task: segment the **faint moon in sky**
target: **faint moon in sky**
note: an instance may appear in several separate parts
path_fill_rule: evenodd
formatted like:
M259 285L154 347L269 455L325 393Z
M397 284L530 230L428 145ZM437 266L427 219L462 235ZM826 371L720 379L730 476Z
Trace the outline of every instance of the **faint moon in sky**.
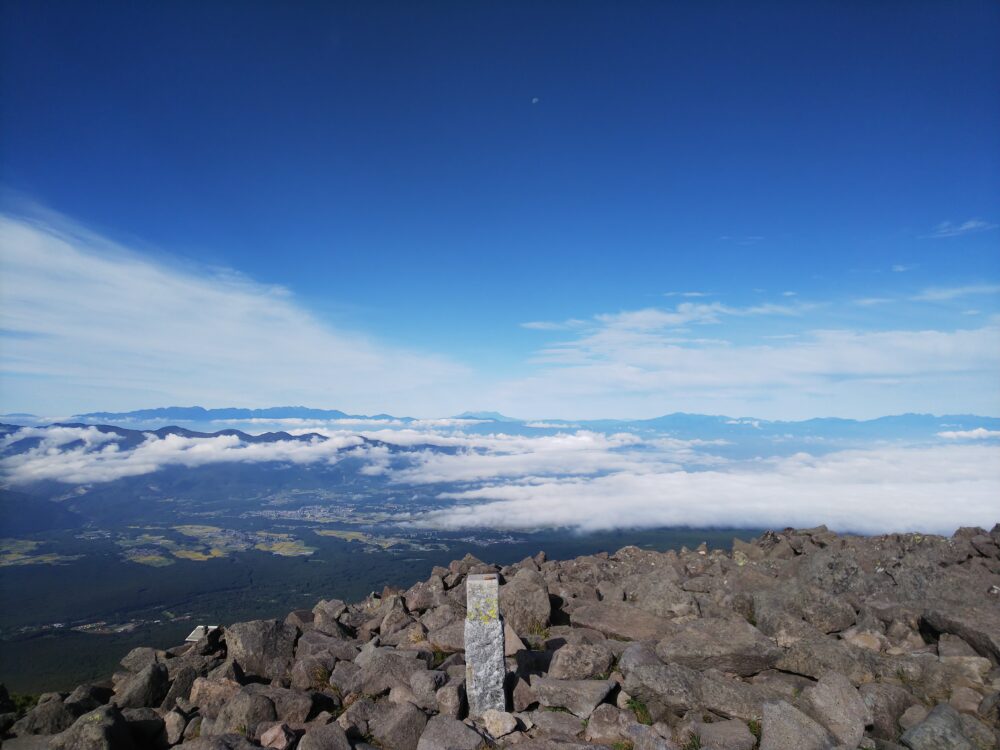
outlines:
M538 97L533 97L531 101L532 104L536 104L540 101Z

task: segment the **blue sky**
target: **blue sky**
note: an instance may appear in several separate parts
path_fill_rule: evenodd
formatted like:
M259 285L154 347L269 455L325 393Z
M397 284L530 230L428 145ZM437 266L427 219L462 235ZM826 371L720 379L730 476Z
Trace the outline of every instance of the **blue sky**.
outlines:
M1000 413L1000 46L1000 6L993 2L835 3L294 3L60 3L7 1L0 12L0 167L4 196L0 409L52 414L180 403L266 405L285 402L426 416L495 407L522 416L648 416L676 409L778 417L866 416L905 411Z

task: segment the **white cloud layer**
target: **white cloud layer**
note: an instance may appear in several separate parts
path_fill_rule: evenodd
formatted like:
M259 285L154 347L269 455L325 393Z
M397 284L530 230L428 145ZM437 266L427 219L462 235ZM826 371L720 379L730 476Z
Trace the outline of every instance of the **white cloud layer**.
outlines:
M250 443L233 436L198 438L152 435L132 450L121 447L119 438L91 427L26 428L0 440L0 450L9 450L14 441L31 437L39 441L29 451L0 459L0 476L14 485L49 479L70 484L87 484L152 473L171 466L196 467L225 462L277 462L294 465L338 462L348 455L362 459L361 474L384 476L397 485L423 489L448 504L440 510L404 514L397 519L404 524L452 529L483 527L513 529L564 527L582 531L671 526L781 527L826 524L836 529L869 532L912 530L949 533L961 525L991 526L998 520L996 498L1000 496L1000 444L976 439L1000 435L983 429L941 434L942 442L929 445L882 445L816 455L805 453L734 461L712 453L723 441L682 440L665 436L607 435L583 430L533 437L498 434L476 435L441 426L367 431L362 436L417 450L391 454L387 447L366 445L358 435L340 430L319 430L330 439Z
M837 452L818 457L802 453L789 457L702 471L666 468L652 464L645 470L619 471L604 475L550 478L526 477L518 481L447 493L442 496L456 501L455 506L411 519L417 525L455 529L469 527L519 529L566 527L581 531L670 526L740 526L761 528L826 524L835 529L872 533L906 530L949 533L962 524L989 527L998 520L996 498L1000 496L1000 451L995 446L956 446L921 448L886 448Z
M957 431L945 431L936 433L940 437L952 440L974 440L995 439L1000 438L1000 431L992 430L980 427L971 430Z
M50 480L71 484L84 484L106 482L125 477L143 475L171 466L195 467L227 462L308 464L322 461L335 464L341 457L343 449L356 449L364 444L360 437L344 434L325 440L298 441L288 440L265 443L249 443L232 434L198 439L172 434L161 438L150 432L141 444L131 449L121 449L118 436L92 428L59 427L55 428L27 428L0 441L0 449L17 440L29 437L39 437L38 445L25 452L0 459L0 471L7 480L16 484Z

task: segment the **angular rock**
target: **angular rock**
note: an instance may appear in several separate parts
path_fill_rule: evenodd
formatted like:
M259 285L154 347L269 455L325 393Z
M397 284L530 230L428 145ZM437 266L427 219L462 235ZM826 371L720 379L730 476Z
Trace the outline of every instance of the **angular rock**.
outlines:
M416 750L419 741L427 721L426 715L412 704L404 703L395 705L380 713L370 722L372 736L378 741L379 746L387 750Z
M960 714L947 704L939 704L930 711L922 722L907 730L901 737L901 742L912 750L940 750L944 748L951 750L975 750L973 743L965 736Z
M924 611L921 618L923 624L935 631L953 634L960 637L976 650L979 655L990 659L995 664L1000 662L1000 608L994 607L975 606L970 604L961 608L949 607L930 608Z
M439 714L452 718L458 719L465 715L467 711L467 706L464 687L464 684L451 683L442 687L436 691L435 697Z
M52 735L69 728L77 719L79 712L75 712L61 700L56 699L40 703L26 713L24 717L14 723L12 727L13 733L20 736L29 735Z
M651 573L634 574L625 578L622 583L627 602L640 609L659 617L672 618L694 616L698 616L698 607L693 595L682 588L658 571Z
M290 750L296 744L298 737L287 724L279 723L272 726L268 729L261 733L260 740L261 746L275 750Z
M185 750L253 750L258 747L243 736L236 734L228 734L224 735L200 737L189 742L185 741L181 747Z
M185 700L189 698L194 681L198 677L198 673L192 666L185 666L177 671L172 681L165 697L161 705L162 710L171 710L177 703L178 699Z
M410 676L416 671L426 671L428 664L411 652L394 649L379 649L361 669L354 682L354 691L369 695L379 695L398 685L409 685Z
M536 676L531 678L530 687L543 706L564 708L582 719L589 717L593 711L609 694L616 684L613 680L563 680Z
M488 733L494 738L498 739L507 735L514 731L517 726L517 720L513 715L505 711L501 711L494 709L489 709L482 714L481 719Z
M129 672L136 673L140 671L149 665L160 660L158 656L157 650L150 647L138 647L133 649L121 660L120 664Z
M759 687L728 676L716 670L705 670L697 683L697 698L701 705L712 712L728 719L761 720L764 704L772 697L766 691Z
M700 723L695 726L695 734L699 737L701 748L708 750L754 750L756 739L750 731L746 723L740 720L733 719L706 724Z
M167 712L164 716L164 734L168 745L172 745L179 744L183 738L184 731L188 723L188 717L182 712L176 709Z
M835 746L835 742L825 729L806 715L785 701L765 704L762 717L760 750L832 750Z
M483 737L468 725L450 716L438 715L430 719L423 730L417 745L417 750L477 750L484 742Z
M126 721L134 742L138 747L149 748L161 748L166 746L165 727L164 719L153 708L122 709L122 714Z
M228 657L234 660L246 674L270 680L288 678L290 674L298 631L296 627L279 620L258 620L231 625L226 631L226 640L228 651Z
M82 715L66 730L53 738L50 743L51 750L131 750L136 747L131 733L121 712L115 706L105 706Z
M588 628L598 631L611 638L639 641L650 640L658 640L668 635L676 630L676 625L666 618L650 613L630 604L607 601L586 603L574 609L570 616L571 623L577 627Z
M219 734L235 733L250 737L254 736L258 725L264 722L274 722L278 717L274 703L263 695L251 692L247 690L242 690L230 698L221 708L212 726L212 734Z
M168 669L163 663L152 662L117 686L112 700L113 704L121 708L158 707L163 701L169 689Z
M637 723L632 712L623 710L609 704L601 704L593 712L587 722L584 738L589 742L607 745L612 745L627 740L632 726Z
M193 683L189 701L193 705L198 707L201 716L214 719L225 703L240 690L240 684L230 680L215 680L199 677Z
M899 719L910 705L916 700L902 687L891 683L876 682L862 685L858 690L872 717L872 736L884 740L896 740L900 735Z
M576 737L584 731L584 722L579 718L569 713L541 709L528 713L529 717L534 726L535 733L548 736L559 737Z
M634 644L624 651L618 665L624 677L623 691L645 703L656 719L661 719L665 713L684 713L700 705L701 675L694 670L680 665L667 665L660 662L651 648L644 644Z
M856 685L871 681L875 675L862 659L866 653L840 642L827 638L797 640L774 664L778 669L819 679L826 672L834 671L845 675Z
M524 569L515 574L514 578L499 588L499 598L500 608L505 620L519 636L540 633L550 624L551 608L548 591L544 578L535 571Z
M859 693L845 676L836 672L828 672L821 677L815 686L808 688L803 694L801 703L803 710L822 725L842 744L851 747L857 747L863 737L866 725L871 722L871 716L866 704Z
M586 679L602 676L606 677L613 660L613 656L609 648L601 644L572 644L564 646L556 651L549 668L548 676L557 679Z
M664 638L657 644L656 651L659 658L666 663L676 663L696 669L713 668L745 676L753 675L773 666L783 653L774 642L744 620L728 620L712 618L691 621L683 624L672 634Z
M351 745L344 730L337 723L309 727L297 745L295 750L351 750Z

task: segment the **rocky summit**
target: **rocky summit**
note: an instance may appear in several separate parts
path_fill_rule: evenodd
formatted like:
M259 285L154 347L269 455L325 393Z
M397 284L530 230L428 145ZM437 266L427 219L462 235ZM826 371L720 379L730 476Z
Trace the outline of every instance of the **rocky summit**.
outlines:
M405 590L387 589L355 604L329 599L281 619L236 623L173 649L133 649L109 681L79 686L70 694L49 693L21 716L0 686L0 726L4 750L23 748L134 750L177 746L202 750L236 750L254 747L307 750L473 750L510 745L535 750L568 750L596 745L621 750L899 750L989 750L1000 745L1000 533L1000 524L991 531L964 527L949 538L911 534L864 537L838 535L822 528L769 532L749 543L734 541L732 553L705 548L658 553L634 547L565 561L547 560L543 553L503 568L467 556ZM464 647L467 575L499 573L499 602L505 630L506 708L468 717Z

